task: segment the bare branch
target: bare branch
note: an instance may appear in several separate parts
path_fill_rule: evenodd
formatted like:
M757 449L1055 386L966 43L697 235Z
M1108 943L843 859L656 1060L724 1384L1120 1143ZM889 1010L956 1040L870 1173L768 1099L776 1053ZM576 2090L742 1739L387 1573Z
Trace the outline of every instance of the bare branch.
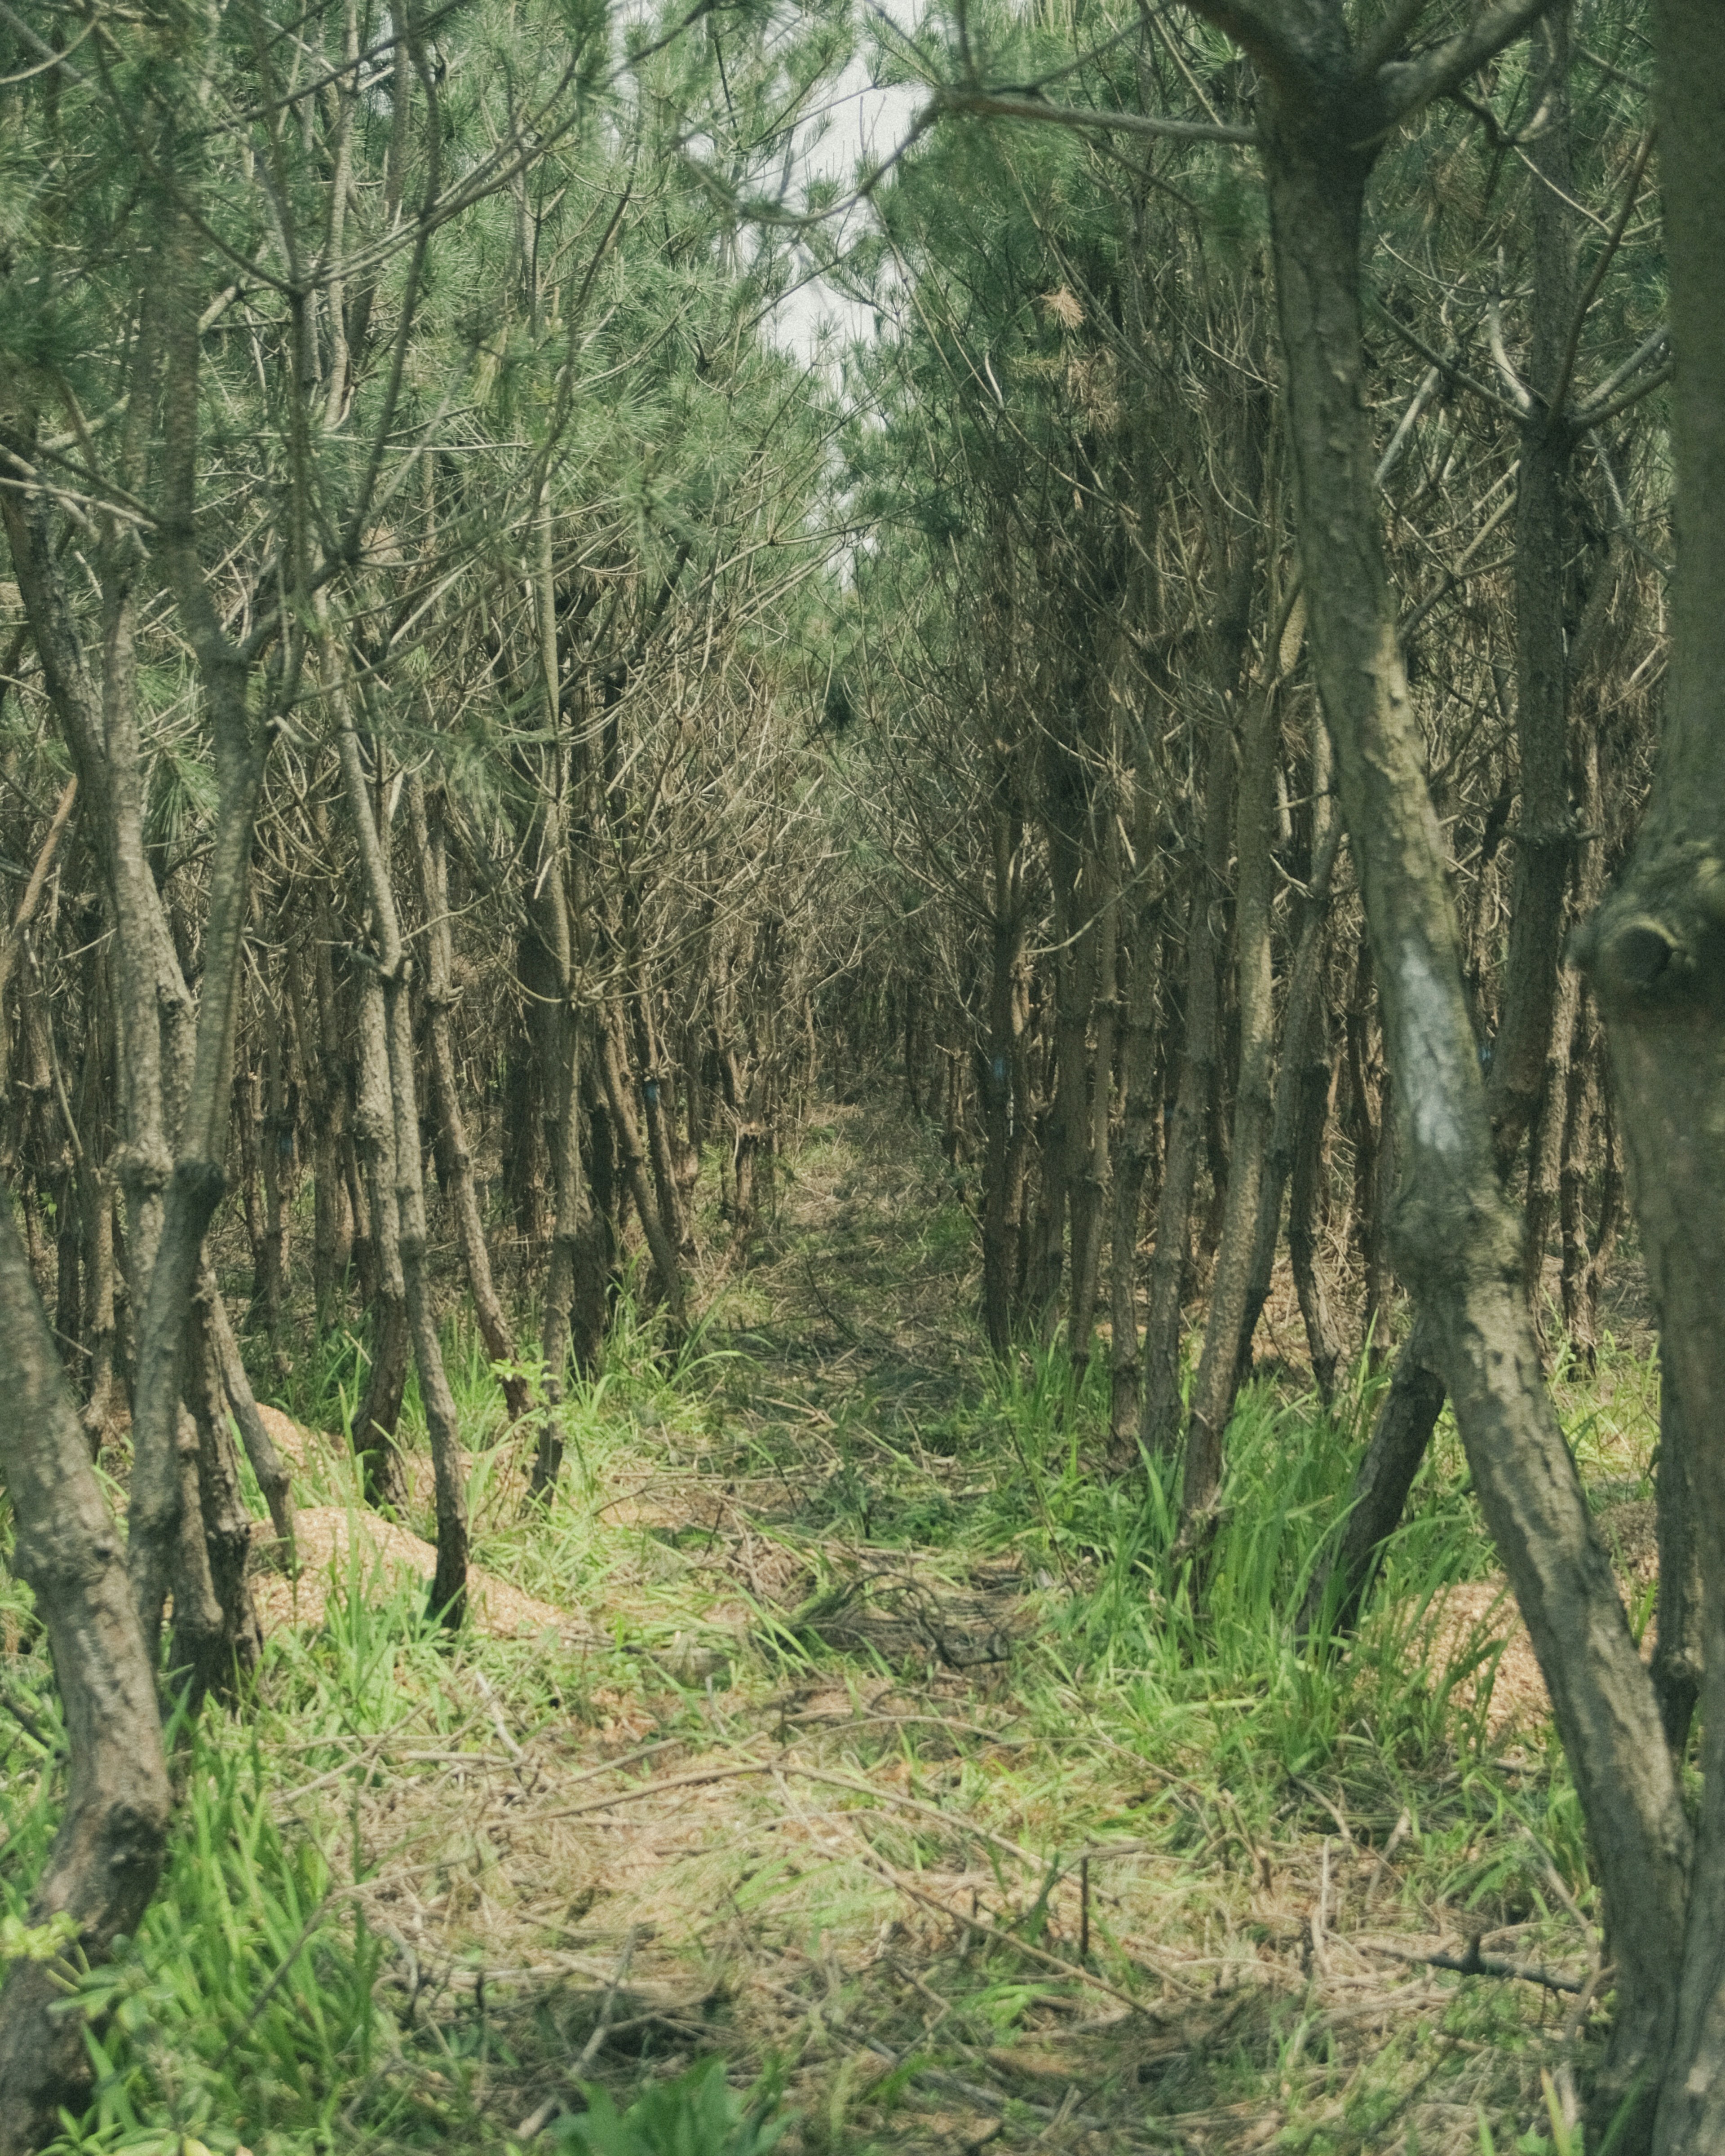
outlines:
M1594 429L1606 424L1672 378L1674 369L1670 361L1651 375L1626 388L1613 398L1603 398L1578 416L1574 423L1579 429Z
M940 110L1030 121L1084 131L1114 132L1179 141L1256 146L1260 139L1255 130L1151 116L1058 105L1037 98L944 88L935 92L933 102Z
M1557 0L1494 0L1466 29L1409 62L1385 64L1378 70L1377 80L1387 123L1403 120L1461 84L1487 60L1522 33L1555 4Z
M1667 324L1659 325L1635 352L1602 382L1599 384L1575 416L1574 424L1579 432L1599 424L1599 414L1606 403L1643 367L1663 353L1671 336Z
M1639 198L1640 185L1654 144L1656 131L1651 128L1645 134L1633 163L1620 212L1594 266L1587 284L1576 305L1557 379L1548 397L1552 409L1560 409L1568 393L1587 316L1619 247Z

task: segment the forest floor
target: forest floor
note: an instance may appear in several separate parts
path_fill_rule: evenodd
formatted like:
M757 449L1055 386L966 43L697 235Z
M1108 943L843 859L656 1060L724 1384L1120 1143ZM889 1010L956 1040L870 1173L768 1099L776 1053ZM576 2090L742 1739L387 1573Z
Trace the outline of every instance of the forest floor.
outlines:
M479 1592L470 1630L454 1642L424 1623L429 1463L415 1481L420 1517L389 1526L360 1509L338 1432L355 1395L359 1348L305 1358L280 1389L304 1510L297 1578L264 1555L257 1582L269 1639L257 1702L239 1717L209 1712L178 1759L182 1800L170 1876L137 1940L89 1989L115 2015L97 2050L99 2097L64 2150L374 2150L576 2146L594 2091L697 2115L700 2061L717 2056L749 2115L687 2142L688 2156L748 2156L754 2120L777 2116L786 2154L899 2150L1576 2152L1575 2102L1609 1995L1584 1832L1538 1679L1480 1528L1453 1435L1442 1432L1363 1630L1347 1653L1306 1651L1288 1620L1337 1511L1376 1392L1364 1375L1327 1414L1286 1363L1248 1392L1230 1431L1227 1509L1203 1590L1168 1568L1168 1496L1153 1479L1111 1487L1091 1466L1106 1402L1099 1365L1077 1396L1055 1354L992 1368L977 1343L973 1228L932 1138L879 1107L826 1108L780 1171L777 1211L747 1270L706 1265L706 1326L675 1368L625 1324L605 1378L569 1404L564 1480L547 1514L521 1517L531 1432L506 1427L500 1394L465 1327L449 1342L469 1450ZM1656 1391L1644 1355L1610 1345L1594 1374L1557 1373L1565 1424L1645 1625ZM3 1727L0 1915L18 1912L55 1815L55 1711L37 1657L10 1652L0 1682L28 1717ZM629 2149L661 2148L644 2111Z

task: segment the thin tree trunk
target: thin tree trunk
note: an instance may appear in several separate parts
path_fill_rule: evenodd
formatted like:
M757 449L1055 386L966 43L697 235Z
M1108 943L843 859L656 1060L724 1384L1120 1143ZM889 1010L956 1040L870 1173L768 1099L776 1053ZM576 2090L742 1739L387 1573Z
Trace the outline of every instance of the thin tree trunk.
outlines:
M1214 1086L1217 1050L1219 943L1213 913L1225 877L1232 806L1233 745L1227 727L1218 721L1213 726L1205 780L1205 836L1203 858L1194 866L1187 925L1185 1027L1178 1091L1157 1214L1156 1236L1148 1281L1148 1311L1142 1353L1143 1382L1140 1439L1152 1454L1166 1455L1178 1444L1181 1419L1180 1363L1182 1300L1189 1255L1192 1204Z
M673 1121L665 1092L667 1074L660 1048L643 968L637 968L634 1004L634 1029L641 1078L642 1107L659 1215L665 1240L682 1260L692 1260L696 1252L684 1214L680 1187L673 1152Z
M558 1094L552 1167L557 1201L546 1291L542 1342L546 1395L529 1491L530 1500L542 1501L555 1486L562 1459L562 1427L557 1412L565 1395L565 1373L572 1348L577 1369L588 1377L596 1373L603 1351L607 1269L603 1227L594 1211L582 1158L579 1116L582 1081L581 1032L570 1012L562 1012L562 1047L556 1075Z
M429 818L423 780L416 769L408 781L408 807L426 915L428 962L423 998L430 1055L434 1109L441 1134L457 1243L488 1359L502 1370L500 1378L511 1423L519 1423L531 1412L531 1388L519 1369L518 1348L495 1289L472 1170L472 1158L460 1100L449 1017L455 1003L441 796Z
M326 624L323 642L325 678L336 705L340 764L372 911L375 957L366 986L366 1052L369 1088L375 1096L375 1065L382 1049L388 1094L388 1141L393 1147L393 1224L398 1242L403 1305L431 1447L435 1485L438 1558L429 1603L430 1612L452 1630L459 1627L465 1614L468 1545L465 1480L455 1408L446 1377L426 1270L427 1237L409 996L409 963L403 939L380 821L374 817L338 655ZM377 1140L381 1170L384 1133Z
M290 1474L259 1414L213 1271L207 1259L198 1289L198 1303L228 1405L231 1409L278 1537L292 1549L295 1538L295 1511Z
M1093 1050L1090 1057L1090 1083L1086 1112L1079 1127L1082 1142L1079 1175L1073 1183L1072 1294L1069 1312L1069 1352L1075 1387L1081 1387L1091 1355L1106 1205L1116 1040L1118 1027L1117 991L1120 896L1120 867L1116 819L1109 813L1102 845L1086 851L1085 878L1092 921L1087 933L1095 953L1088 971L1092 990Z
M85 1337L89 1350L89 1393L81 1418L93 1459L98 1455L113 1416L116 1386L116 1337L114 1194L105 1172L81 1177L79 1198L85 1215Z
M1233 1390L1250 1375L1253 1338L1271 1288L1281 1221L1282 1202L1294 1165L1314 1041L1321 1036L1323 964L1330 888L1341 839L1340 821L1329 814L1327 801L1321 795L1314 820L1314 856L1308 875L1307 909L1288 988L1271 1133L1257 1204L1250 1276L1239 1329ZM1327 1376L1318 1376L1321 1392L1333 1383L1333 1363ZM1225 1413L1232 1411L1231 1392Z
M1599 1335L1598 1297L1615 1229L1615 1151L1608 1096L1602 1084L1603 1045L1591 988L1581 981L1570 1045L1558 1200L1563 1250L1562 1292L1564 1322L1575 1351L1589 1371L1595 1366ZM1581 834L1576 849L1574 901L1577 918L1588 920L1598 906L1605 880L1599 775L1599 726L1589 712L1575 729L1572 766L1576 773ZM1603 1142L1602 1206L1599 1236L1590 1244L1588 1226L1588 1197L1596 1131ZM1604 614L1614 579L1603 571L1589 600L1588 615Z
M304 943L291 942L288 956L288 981L311 1136L314 1195L313 1284L316 1333L320 1339L330 1329L354 1250L360 1216L351 1203L347 1175L351 1052L339 1019L332 952L334 930L328 901L320 879L313 915L309 985ZM327 856L327 822L321 800L314 798L311 817L314 838Z
M1307 1055L1299 1074L1297 1122L1290 1180L1288 1234L1290 1260L1317 1389L1327 1406L1334 1400L1341 1352L1317 1261L1318 1233L1324 1209L1326 1160L1324 1139L1335 1075L1330 1051L1334 1033L1332 1016L1321 989L1318 1010L1309 1029Z
M1700 1692L1703 1666L1704 1587L1701 1572L1702 1537L1697 1530L1697 1508L1702 1494L1697 1488L1693 1445L1683 1419L1672 1356L1661 1347L1659 1460L1656 1496L1659 1571L1656 1648L1652 1667L1666 1738L1675 1758L1682 1758Z
M1302 1613L1302 1627L1315 1630L1328 1609L1328 1622L1339 1633L1356 1625L1378 1553L1401 1521L1409 1496L1447 1395L1440 1362L1441 1338L1436 1324L1420 1311L1399 1353L1366 1450L1353 1478L1343 1529L1329 1565L1312 1578Z
M599 1021L599 1071L618 1142L620 1168L634 1199L651 1254L656 1281L665 1300L678 1344L688 1331L685 1288L675 1252L652 1200L643 1144L634 1113L619 1041L620 1022L614 1009L602 1012ZM739 1185L742 1178L739 1158Z
M1111 1281L1111 1392L1107 1464L1111 1474L1123 1473L1136 1460L1140 1415L1140 1345L1137 1325L1137 1255L1143 1187L1154 1152L1157 975L1154 962L1163 897L1147 890L1137 902L1129 947L1127 1005L1122 1046L1122 1111L1113 1147ZM1140 779L1134 790L1133 858L1140 877L1147 874L1154 836L1154 810L1149 788Z
M989 1023L983 1096L985 1152L983 1214L983 1318L991 1351L998 1356L1005 1354L1012 1339L1015 1227L1012 1209L1011 1170L1015 1115L1021 1120L1026 1110L1022 1096L1014 1102L1016 1064L1016 987L1024 935L1018 855L1021 833L1009 808L997 803L991 816L991 874Z
M1193 1389L1182 1496L1182 1539L1189 1544L1204 1533L1218 1505L1222 1480L1224 1435L1235 1396L1273 1115L1271 1081L1275 1050L1271 942L1273 870L1271 826L1279 724L1275 687L1268 684L1247 692L1236 818L1237 899L1235 911L1240 1046L1225 1216L1212 1285L1204 1345Z
M1086 1158L1084 1104L1091 937L1073 917L1079 905L1077 846L1051 815L1044 819L1050 876L1053 887L1053 1096L1042 1130L1040 1183L1030 1257L1029 1315L1037 1337L1045 1345L1052 1341L1058 1323L1060 1290L1066 1269L1068 1218L1076 1200L1081 1211L1082 1199L1074 1191Z
M214 1286L206 1265L192 1307L186 1347L186 1395L195 1437L197 1471L188 1487L188 1502L200 1508L202 1534L195 1541L207 1553L208 1580L218 1621L213 1633L187 1640L187 1653L181 1653L181 1611L176 1594L174 1661L193 1669L196 1693L229 1697L255 1667L261 1651L261 1632L246 1573L254 1526L241 1491L238 1458L228 1424L226 1397L206 1297Z
M264 1111L261 1135L261 1166L264 1203L257 1298L258 1313L274 1351L277 1349L288 1278L290 1210L296 1119L288 1077L285 1038L287 1030L284 987L279 983L266 1001L264 1073Z
M367 1383L352 1425L352 1445L369 1502L405 1517L408 1507L407 1481L396 1444L410 1347L405 1285L401 1257L394 1153L395 1135L383 990L373 971L359 983L359 1100L352 1126L352 1140L363 1164L370 1202L371 1235L376 1277Z
M456 1408L446 1375L427 1272L427 1241L408 988L404 967L398 963L383 983L394 1124L396 1196L406 1308L434 1467L437 1532L437 1558L428 1612L451 1630L460 1629L466 1609L469 1539L465 1471Z
M1568 1106L1571 1044L1579 1014L1579 980L1573 972L1565 973L1556 1000L1542 1087L1529 1134L1527 1185L1523 1226L1523 1284L1537 1329L1544 1336L1543 1275L1553 1227L1558 1222Z

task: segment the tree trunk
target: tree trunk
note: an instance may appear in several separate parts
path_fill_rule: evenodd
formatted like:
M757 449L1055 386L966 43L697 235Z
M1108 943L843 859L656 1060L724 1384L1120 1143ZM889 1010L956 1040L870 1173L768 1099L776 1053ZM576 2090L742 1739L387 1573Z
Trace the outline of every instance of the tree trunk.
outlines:
M1563 612L1569 527L1566 497L1575 441L1560 375L1575 305L1568 102L1568 29L1560 9L1533 30L1534 96L1544 116L1527 152L1539 182L1532 190L1533 289L1526 413L1521 429L1515 548L1517 717L1521 806L1513 834L1516 860L1502 1016L1492 1049L1489 1100L1500 1171L1506 1170L1536 1113L1546 1075L1558 991L1563 907L1575 833L1569 791L1568 723L1568 668Z
M1326 1156L1324 1139L1334 1078L1330 1045L1335 1037L1332 1015L1320 994L1320 1006L1309 1029L1307 1055L1299 1073L1296 1127L1290 1180L1288 1232L1290 1260L1317 1389L1327 1405L1333 1401L1341 1353L1317 1262L1318 1232L1324 1209Z
M996 804L991 815L991 901L989 927L988 1035L983 1092L986 1149L983 1209L983 1318L990 1348L998 1357L1006 1353L1012 1339L1016 1228L1012 1201L1011 1175L1015 1123L1027 1112L1022 1096L1014 1099L1017 1063L1017 986L1024 934L1019 854L1022 836L1017 819L1006 806Z
M465 1479L457 1413L447 1378L427 1272L427 1241L408 988L405 964L400 962L383 983L394 1122L396 1196L406 1309L434 1466L437 1532L437 1558L428 1613L451 1630L460 1629L465 1614L469 1546Z
M682 1194L673 1150L675 1132L672 1101L665 1096L670 1078L660 1048L644 968L637 968L634 1003L634 1029L641 1079L642 1108L659 1216L665 1240L681 1260L692 1261L696 1254L682 1204Z
M1709 0L1659 0L1656 8L1659 123L1676 373L1671 402L1678 566L1671 598L1671 662L1660 762L1645 825L1620 882L1578 941L1606 1021L1650 1280L1661 1322L1661 1360L1676 1412L1665 1426L1681 1440L1660 1467L1680 1483L1661 1508L1668 1518L1681 1503L1692 1523L1701 1579L1702 1796L1681 1953L1674 2044L1665 2068L1653 2145L1661 2156L1683 2156L1725 2145L1725 1455L1713 1431L1725 1397L1725 1334L1719 1323L1719 1281L1725 1277L1725 40ZM1630 2012L1620 1897L1612 1897L1620 2018ZM1679 1562L1672 1592L1687 1592L1688 1565ZM1650 2042L1644 2051L1656 2076L1663 2048ZM1677 1927L1665 1927L1666 1956Z
M668 1307L676 1345L687 1333L687 1313L684 1284L676 1255L651 1198L644 1148L629 1095L627 1075L619 1044L621 1023L614 1009L608 1009L599 1016L599 1071L617 1139L620 1169L633 1197L650 1251L655 1277ZM737 1169L739 1190L743 1178L741 1153Z
M393 1202L373 1206L397 1236L403 1313L413 1353L433 1459L436 1502L438 1558L429 1602L429 1613L452 1630L459 1627L465 1614L468 1548L465 1480L455 1408L447 1380L426 1270L427 1237L410 1006L410 973L384 844L384 825L373 814L339 654L326 620L322 641L324 678L335 705L342 778L371 909L373 953L365 986L365 1055L371 1115L378 1126L374 1142L381 1183L388 1147L393 1148ZM388 1106L377 1101L380 1050Z
M1568 713L1570 659L1563 620L1569 521L1566 504L1575 440L1561 376L1575 302L1566 23L1560 14L1534 31L1537 95L1544 119L1528 151L1538 183L1532 188L1533 288L1527 390L1517 390L1522 407L1515 550L1517 699L1516 728L1521 801L1502 1010L1486 1091L1499 1176L1507 1178L1523 1138L1532 1129L1527 1210L1522 1225L1523 1289L1540 1330L1539 1287L1547 1240L1558 1194L1574 993L1558 989L1563 906L1576 833L1570 799ZM1327 1591L1343 1620L1355 1622L1378 1544L1394 1532L1445 1398L1435 1375L1436 1337L1428 1332L1405 1343L1350 1497L1349 1519L1336 1558L1340 1588L1315 1579L1306 1609L1314 1618ZM1362 1246L1368 1272L1366 1312L1377 1360L1385 1322L1387 1214L1393 1200L1388 1162L1371 1161L1371 1229ZM1389 1114L1382 1118L1380 1143L1393 1143Z
M315 1328L320 1340L330 1329L352 1260L360 1216L352 1208L347 1188L347 1165L352 1055L339 1017L332 952L334 930L329 904L320 879L309 940L312 947L309 983L304 942L290 942L288 955L288 982L311 1130L314 1186L313 1269ZM314 798L311 817L314 836L327 855L327 828L321 802Z
M1703 1665L1704 1587L1700 1568L1702 1537L1697 1532L1697 1507L1700 1499L1692 1442L1684 1424L1673 1358L1662 1346L1660 1360L1661 1388L1656 1503L1659 1574L1656 1615L1656 1645L1652 1666L1666 1738L1675 1758L1683 1758L1700 1691Z
M1117 993L1120 896L1119 844L1114 814L1108 810L1101 845L1087 849L1084 883L1091 918L1086 935L1094 954L1086 972L1091 990L1094 1046L1089 1058L1089 1096L1079 1126L1078 1175L1072 1183L1072 1286L1069 1318L1069 1352L1075 1389L1081 1387L1091 1355L1106 1204L1116 1040L1118 1026Z
M1363 385L1358 251L1364 187L1376 144L1411 99L1442 87L1439 65L1360 82L1340 7L1322 0L1291 30L1252 39L1271 83L1261 108L1311 646L1374 956L1392 1066L1405 1183L1395 1222L1398 1260L1430 1317L1476 1490L1529 1629L1597 1850L1617 1957L1619 2016L1603 2092L1628 2097L1644 2062L1663 2053L1675 2001L1669 1943L1681 1922L1689 1835L1651 1682L1635 1653L1606 1553L1593 1531L1575 1468L1544 1390L1520 1281L1518 1226L1502 1195L1464 989L1442 839L1425 779L1425 752L1409 702L1383 556ZM1643 2114L1631 2098L1628 2148L1644 2146ZM1516 26L1507 14L1497 25L1500 43ZM1478 41L1459 49L1476 65Z
M1137 1322L1138 1248L1143 1187L1154 1151L1157 973L1154 961L1163 896L1143 893L1135 908L1134 932L1131 939L1122 1075L1122 1110L1112 1158L1111 1337L1108 1468L1117 1476L1136 1460L1140 1415L1140 1346ZM1133 855L1137 874L1147 876L1154 834L1154 810L1149 788L1140 781L1134 791Z
M567 1007L559 1013L563 1042L556 1075L558 1094L552 1164L556 1197L551 1261L546 1286L542 1344L546 1396L528 1496L536 1501L547 1496L557 1480L562 1454L562 1428L557 1413L564 1398L566 1370L572 1348L577 1368L586 1377L596 1373L602 1354L607 1305L605 1228L594 1210L582 1158L580 1132L582 1086L581 1030Z
M254 1309L275 1352L278 1350L283 1306L286 1296L296 1116L288 1076L285 1040L287 1029L284 989L280 983L266 999L264 1015L265 1035L263 1078L264 1110L261 1128L261 1167L264 1204Z
M208 1576L219 1621L210 1640L197 1641L197 1690L228 1698L255 1667L261 1651L261 1632L246 1573L254 1526L241 1491L239 1463L228 1420L228 1404L207 1296L214 1291L213 1277L206 1264L193 1301L186 1347L186 1396L196 1439L197 1473L191 1496L201 1510L202 1546L208 1553ZM176 1644L179 1637L179 1609L176 1599Z
M228 1406L231 1409L278 1536L292 1548L295 1533L295 1512L290 1475L259 1412L213 1268L206 1261L199 1286L196 1310L205 1328Z
M352 1425L352 1440L368 1501L405 1517L408 1488L395 1442L411 1346L401 1253L394 1155L395 1131L383 989L374 971L359 983L359 1101L352 1127L352 1139L363 1164L370 1202L371 1235L376 1275L367 1383Z
M1313 1576L1301 1614L1302 1629L1313 1630L1325 1618L1337 1632L1350 1630L1357 1622L1378 1554L1402 1520L1408 1498L1447 1395L1439 1362L1440 1339L1437 1327L1421 1311L1400 1350L1368 1445L1353 1478L1341 1536L1328 1566Z
M99 1965L118 1934L133 1934L157 1884L172 1807L153 1674L130 1588L119 1534L101 1494L12 1215L10 1197L0 1195L0 1471L16 1522L13 1564L32 1589L49 1637L70 1749L68 1787L61 1824L27 1915L32 1928L68 1918L72 1938L45 1958L13 1962L0 1995L0 2156L27 2156L59 2133L60 2107L81 2112L92 2075L83 2015L64 2010L65 1992L77 1980L79 1960Z
M1283 1199L1295 1163L1315 1043L1321 1044L1323 963L1331 883L1340 844L1341 827L1321 795L1315 813L1313 858L1309 868L1307 906L1287 992L1272 1128L1258 1200L1249 1281L1239 1329L1233 1391L1250 1377L1253 1337L1271 1285L1276 1253L1279 1243ZM1333 1360L1326 1373L1314 1351L1314 1373L1325 1399L1333 1382ZM1328 1316L1325 1309L1320 1321L1320 1339ZM1232 1391L1226 1412L1232 1413Z
M519 1423L531 1412L531 1389L520 1370L517 1345L496 1291L472 1172L471 1153L460 1099L449 1018L455 1002L441 795L429 817L422 776L416 770L408 779L408 798L426 917L428 963L423 998L430 1052L433 1101L448 1172L448 1199L454 1217L456 1240L489 1361L503 1368L500 1380L511 1423Z
M1154 1249L1149 1272L1147 1316L1142 1346L1143 1391L1139 1435L1152 1454L1168 1455L1178 1441L1181 1416L1180 1363L1182 1303L1189 1255L1192 1204L1214 1087L1218 1029L1219 937L1214 912L1225 880L1232 799L1233 744L1225 724L1213 722L1205 782L1205 835L1203 857L1194 867L1187 926L1185 1024L1178 1091L1157 1214Z
M1272 816L1279 725L1274 685L1247 691L1236 814L1236 940L1240 1046L1225 1216L1213 1279L1204 1345L1193 1389L1182 1498L1182 1538L1189 1544L1204 1533L1218 1504L1223 1474L1223 1440L1235 1394L1272 1118L1271 1079L1275 1049L1271 967Z

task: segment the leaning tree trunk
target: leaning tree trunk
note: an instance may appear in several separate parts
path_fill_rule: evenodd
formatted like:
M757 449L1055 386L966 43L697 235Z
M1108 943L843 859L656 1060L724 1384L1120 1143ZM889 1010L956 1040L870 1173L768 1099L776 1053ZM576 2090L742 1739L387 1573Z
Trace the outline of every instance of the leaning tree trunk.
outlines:
M1271 18L1227 0L1197 0L1248 42L1267 80L1260 107L1311 646L1376 965L1393 1076L1404 1187L1394 1223L1398 1260L1430 1320L1478 1496L1529 1628L1598 1855L1618 1964L1617 2019L1599 2099L1625 2101L1626 2150L1645 2147L1649 2103L1635 2094L1648 2062L1663 2060L1676 2001L1670 1944L1682 1919L1689 1834L1651 1681L1636 1653L1610 1568L1540 1375L1538 1353L1521 1286L1518 1224L1502 1194L1462 982L1460 941L1384 562L1364 382L1359 256L1364 188L1378 145L1401 116L1466 76L1536 10L1502 9L1414 64L1380 67L1353 53L1339 0ZM1725 1206L1715 1204L1709 1221L1717 1237Z
M32 1928L64 1919L68 1935L42 1958L22 1958L11 1964L0 1998L0 2156L27 2156L58 2133L61 2107L80 2112L92 2075L84 2016L64 2009L80 1963L100 1964L119 1934L133 1934L155 1889L163 1860L172 1805L153 1675L130 1588L120 1538L97 1482L12 1214L10 1194L0 1191L0 1472L16 1522L13 1566L32 1589L49 1636L70 1749L63 1820L27 1915Z
M1564 619L1570 470L1578 438L1568 418L1562 371L1575 305L1568 131L1567 29L1560 21L1538 33L1542 126L1532 141L1533 290L1529 364L1532 391L1514 385L1522 409L1515 551L1517 698L1516 737L1520 767L1520 805L1502 1017L1492 1047L1486 1099L1499 1175L1507 1178L1530 1125L1535 1127L1534 1197L1522 1227L1524 1291L1535 1305L1548 1221L1537 1201L1542 1096L1555 1154L1563 1132L1562 1073L1549 1069L1554 1047L1568 1050L1558 988L1564 901L1576 833L1570 799L1568 716L1571 665ZM1373 1565L1397 1527L1446 1399L1434 1329L1420 1312L1396 1361L1391 1383L1350 1492L1346 1524L1328 1573L1315 1578L1304 1614L1312 1623L1327 1603L1340 1624L1356 1622Z

